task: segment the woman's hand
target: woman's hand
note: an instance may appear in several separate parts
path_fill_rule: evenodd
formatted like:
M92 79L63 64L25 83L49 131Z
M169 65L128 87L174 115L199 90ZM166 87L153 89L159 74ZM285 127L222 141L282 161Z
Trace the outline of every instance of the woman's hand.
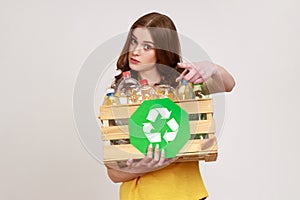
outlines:
M208 89L209 93L228 92L232 91L235 85L235 83L234 79L230 73L221 66L218 65L208 61L201 61L203 62L183 63L179 63L178 62L177 67L185 69L184 70L176 80L177 82L183 79L196 84L200 83L205 82L205 87Z
M167 159L166 160L164 151L163 149L159 155L159 149L157 145L156 148L155 146L153 158L152 155L152 147L150 144L147 151L147 155L143 159L139 160L128 159L126 168L125 166L119 169L115 169L108 166L107 167L108 174L111 180L116 183L121 182L123 182L131 180L140 176L142 176L149 172L150 172L163 168L167 166L176 160L178 158L173 158Z
M213 76L217 71L217 66L213 63L206 61L202 61L204 62L183 63L179 63L178 62L177 67L182 68L184 68L184 70L176 80L177 82L183 79L196 84L204 82Z
M127 167L125 169L121 169L128 172L137 173L145 173L157 170L167 166L176 160L176 158L166 159L164 149L162 150L160 154L159 153L159 147L157 144L154 150L154 154L152 157L152 145L150 144L147 150L147 155L142 159L138 161L134 161L133 159L128 159L127 163Z

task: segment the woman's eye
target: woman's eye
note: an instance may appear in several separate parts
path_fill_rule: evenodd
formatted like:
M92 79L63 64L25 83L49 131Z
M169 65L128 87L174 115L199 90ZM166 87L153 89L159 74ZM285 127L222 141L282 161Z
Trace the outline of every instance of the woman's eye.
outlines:
M153 48L151 45L147 44L145 44L144 47L145 50L149 50Z
M137 42L136 40L132 38L130 43L134 45L138 43Z

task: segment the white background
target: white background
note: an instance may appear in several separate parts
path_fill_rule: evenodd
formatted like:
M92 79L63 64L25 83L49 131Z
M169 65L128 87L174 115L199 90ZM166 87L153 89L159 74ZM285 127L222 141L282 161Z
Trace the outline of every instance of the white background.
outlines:
M234 75L237 84L233 92L226 95L226 117L222 135L219 145L219 157L217 162L202 164L200 169L210 195L209 200L298 199L299 161L298 148L299 131L297 126L299 122L299 87L296 81L299 75L300 29L299 3L295 0L279 1L254 0L250 1L229 0L225 1L208 0L194 1L130 1L119 3L119 1L47 0L12 1L2 0L0 4L0 86L1 90L0 163L0 200L41 200L64 199L81 200L118 199L118 184L113 184L108 178L104 167L88 154L81 144L74 125L72 106L72 92L80 68L91 52L105 41L118 34L125 32L138 17L151 11L158 11L168 15L174 20L179 32L191 38L204 48L213 61L224 66Z

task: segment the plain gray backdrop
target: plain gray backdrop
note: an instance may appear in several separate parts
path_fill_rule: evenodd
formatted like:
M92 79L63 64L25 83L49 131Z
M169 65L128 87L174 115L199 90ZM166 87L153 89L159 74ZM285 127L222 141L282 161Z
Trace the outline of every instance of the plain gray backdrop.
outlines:
M243 1L232 0L224 1L209 0L193 1L98 1L69 0L57 1L43 0L15 1L1 0L0 5L0 67L1 109L0 144L0 200L39 200L66 199L81 200L118 199L119 185L111 182L107 177L105 167L90 156L81 143L76 130L73 117L72 102L73 88L82 65L90 54L105 41L118 34L126 32L134 21L140 16L152 11L162 12L172 18L181 34L188 36L204 48L212 60L228 69L234 76L237 84L233 92L226 94L226 116L222 136L219 142L219 156L217 162L201 163L201 172L210 196L208 200L292 199L298 199L299 162L298 145L300 137L298 127L299 100L297 79L299 75L300 29L299 1L294 0L280 1L263 0Z

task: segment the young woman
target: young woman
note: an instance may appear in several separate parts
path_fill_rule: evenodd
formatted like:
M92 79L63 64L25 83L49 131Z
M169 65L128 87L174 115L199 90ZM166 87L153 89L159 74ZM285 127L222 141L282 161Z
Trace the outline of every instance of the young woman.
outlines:
M138 19L131 27L123 49L117 63L117 67L121 72L131 70L132 76L139 80L142 79L147 79L150 84L166 84L174 86L179 80L184 79L194 83L204 82L210 92L227 92L231 91L235 84L232 76L222 67L209 62L187 63L181 63L180 49L180 45L177 32L174 24L170 18L165 15L158 13L149 13ZM138 161L128 159L127 164L122 170L111 168L107 165L107 171L110 178L113 182L122 182L120 189L120 200L144 200L148 199L163 200L169 199L192 200L205 199L208 195L201 177L198 162L187 162L177 163L173 162L177 158L165 159L163 149L160 154L157 147L149 146L146 157ZM120 79L121 75L115 77L116 86ZM154 152L152 156L152 148L154 148Z

